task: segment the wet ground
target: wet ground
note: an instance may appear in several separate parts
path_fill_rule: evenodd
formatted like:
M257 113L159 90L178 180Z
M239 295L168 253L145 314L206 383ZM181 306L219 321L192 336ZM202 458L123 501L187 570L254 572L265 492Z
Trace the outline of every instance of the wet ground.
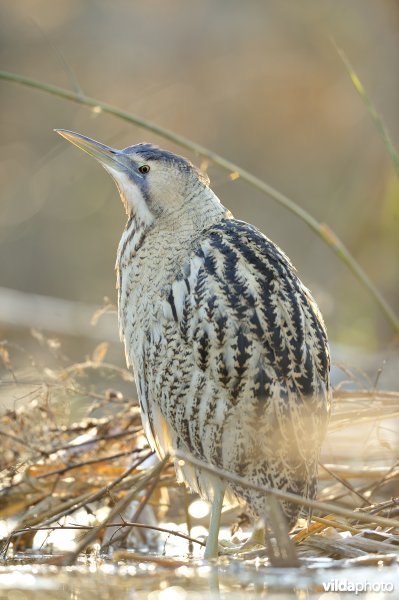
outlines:
M271 568L260 559L245 561L237 559L221 559L218 564L212 565L203 561L188 562L182 558L170 559L154 556L155 562L151 562L149 556L141 562L126 555L123 560L111 562L93 556L81 558L75 567L61 567L44 561L54 562L55 556L24 556L20 555L0 565L0 600L31 600L35 599L74 600L82 599L109 600L141 599L156 600L205 600L209 599L252 600L264 598L329 599L363 597L368 599L399 598L399 571L395 556L390 560L382 560L371 566L361 561L357 564L351 561L350 566L342 561L333 561L329 559L307 560L300 569L281 569Z

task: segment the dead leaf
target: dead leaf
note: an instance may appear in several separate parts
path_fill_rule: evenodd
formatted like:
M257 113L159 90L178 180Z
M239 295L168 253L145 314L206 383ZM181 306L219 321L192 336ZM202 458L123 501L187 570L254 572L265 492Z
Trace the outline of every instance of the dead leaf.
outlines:
M92 358L93 362L98 363L102 363L104 360L109 348L109 344L106 342L101 342L94 350L92 356Z

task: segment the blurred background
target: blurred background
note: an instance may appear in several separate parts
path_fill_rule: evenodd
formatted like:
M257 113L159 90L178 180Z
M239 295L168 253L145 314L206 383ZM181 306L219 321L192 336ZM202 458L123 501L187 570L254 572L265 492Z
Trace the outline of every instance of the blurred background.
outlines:
M394 309L399 306L399 186L385 147L338 54L335 44L345 52L386 125L397 148L399 140L399 4L394 0L306 0L302 2L271 0L267 2L154 0L147 2L87 0L22 0L0 4L0 68L85 93L165 126L225 156L279 189L338 234ZM118 343L115 313L102 317L95 327L89 322L95 308L116 301L114 265L117 246L126 217L111 179L96 163L53 134L53 128L73 129L119 148L146 140L185 154L200 166L202 160L149 133L104 114L30 89L0 80L1 139L0 144L1 207L0 212L0 337L31 351L39 337L31 337L31 326L61 340L65 352L78 361L102 339L111 342L109 358L118 364L124 364L123 347ZM227 173L211 164L207 167L213 189L236 217L254 223L289 254L305 284L313 291L325 318L333 348L333 361L367 370L372 376L385 361L383 385L397 386L397 357L393 332L378 306L331 250L299 219L239 179L232 181Z

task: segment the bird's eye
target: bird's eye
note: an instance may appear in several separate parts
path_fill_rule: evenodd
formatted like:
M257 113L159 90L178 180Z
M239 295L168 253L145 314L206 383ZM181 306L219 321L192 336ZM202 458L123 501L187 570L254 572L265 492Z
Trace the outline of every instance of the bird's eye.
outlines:
M145 164L145 165L140 166L138 170L139 170L140 173L145 174L149 172L150 170L150 166Z

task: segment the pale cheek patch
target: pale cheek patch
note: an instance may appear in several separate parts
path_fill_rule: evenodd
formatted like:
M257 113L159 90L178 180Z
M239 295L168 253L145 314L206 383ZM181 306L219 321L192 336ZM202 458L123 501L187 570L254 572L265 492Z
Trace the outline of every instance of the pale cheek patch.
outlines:
M105 167L114 180L118 188L121 198L125 205L137 216L138 220L144 224L148 225L153 222L154 218L148 207L144 197L137 185L131 181L131 180L126 174L119 171L108 166Z

